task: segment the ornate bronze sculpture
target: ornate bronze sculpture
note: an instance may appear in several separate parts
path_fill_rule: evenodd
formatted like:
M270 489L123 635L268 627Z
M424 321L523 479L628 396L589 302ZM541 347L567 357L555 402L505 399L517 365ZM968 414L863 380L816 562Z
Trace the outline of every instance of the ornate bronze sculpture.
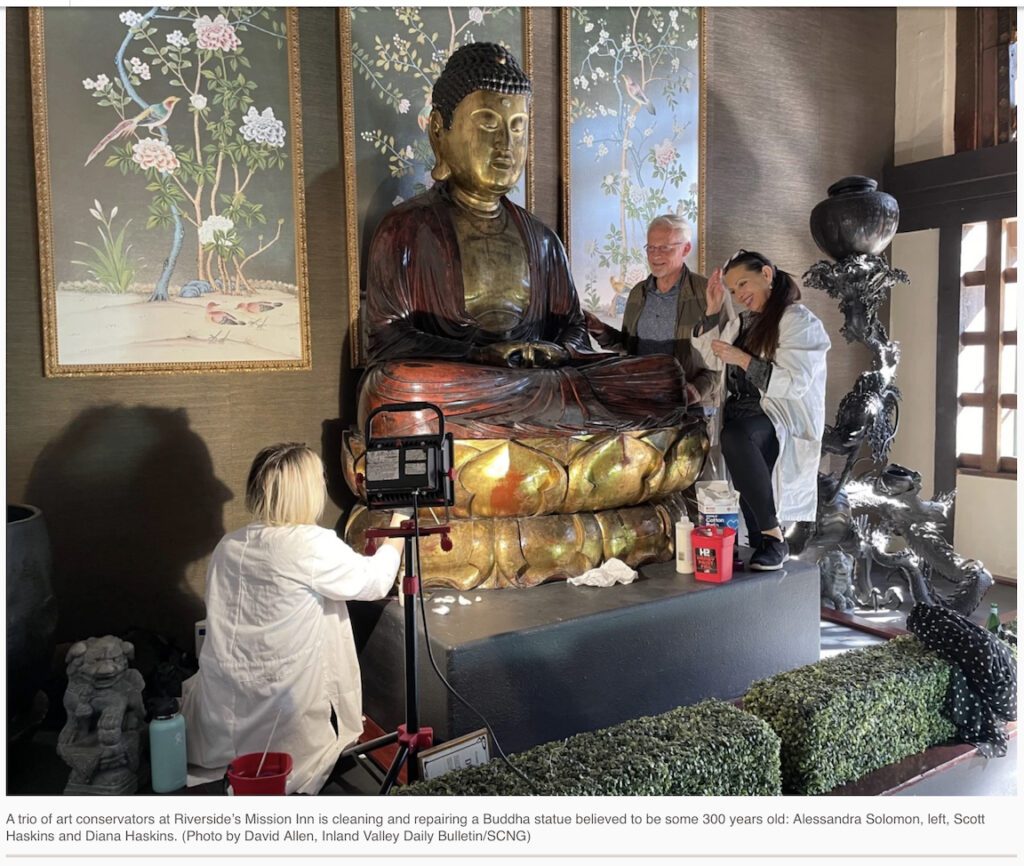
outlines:
M454 52L435 86L428 131L436 160L433 189L394 208L383 218L370 247L366 305L370 365L360 385L358 424L379 405L423 401L439 404L456 439L457 503L452 556L422 545L426 580L458 587L526 586L579 573L614 555L633 565L670 556L670 528L680 506L674 499L652 504L652 497L677 493L693 483L707 447L701 420L687 416L684 378L676 360L665 356L623 357L592 351L563 246L547 227L504 197L523 171L529 127L530 84L513 56L500 46L476 42ZM407 435L429 429L429 413L385 416L380 435ZM348 436L344 463L352 488L364 448L360 435ZM375 517L357 508L350 519L346 537L355 544Z
M905 272L890 267L878 254L895 234L899 211L893 198L874 191L875 183L865 178L844 178L829 190L853 188L848 181L859 181L851 212L843 214L841 197L829 198L829 226L815 225L825 218L817 207L812 215L812 233L822 250L840 259L836 262L820 261L803 276L804 285L823 290L838 300L846 321L841 331L848 342L861 342L873 352L873 370L860 374L852 390L841 400L835 425L826 426L821 450L844 459L839 473L819 474L817 520L812 531L804 527L794 533L793 543L801 558L817 558L823 549L836 547L859 553L863 565L855 597L860 606L899 606L903 595L893 586L882 592L871 583L871 564L878 564L905 578L914 602L943 606L969 616L994 580L981 562L958 556L944 536L952 494L929 501L920 500L920 474L895 464L886 465L898 422L900 393L894 382L901 351L878 319L878 310L893 286L909 280ZM854 480L853 472L864 443L869 445L873 468ZM947 596L934 587L932 576L941 576L954 585ZM906 547L898 552L889 551L892 536L901 537Z

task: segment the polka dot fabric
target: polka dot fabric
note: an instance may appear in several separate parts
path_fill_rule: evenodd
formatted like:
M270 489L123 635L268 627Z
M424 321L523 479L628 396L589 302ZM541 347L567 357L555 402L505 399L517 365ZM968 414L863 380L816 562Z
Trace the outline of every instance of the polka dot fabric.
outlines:
M1004 722L1016 719L1017 687L1016 661L1009 647L994 635L955 612L945 608L916 604L907 619L907 628L928 648L953 666L944 710L947 717L956 725L959 739L974 744L985 757L1000 757L1006 754L1007 736Z

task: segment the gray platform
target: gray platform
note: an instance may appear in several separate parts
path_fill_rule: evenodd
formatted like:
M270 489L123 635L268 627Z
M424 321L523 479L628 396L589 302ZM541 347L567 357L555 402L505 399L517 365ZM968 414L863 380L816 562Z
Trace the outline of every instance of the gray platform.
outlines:
M607 588L575 587L560 582L524 590L468 591L465 598L482 600L469 606L452 605L448 615L432 613L433 602L427 601L427 624L435 661L450 683L488 718L504 749L510 752L713 697L732 698L741 695L754 680L819 660L819 579L816 567L792 561L784 571L766 573L740 572L727 584L702 583L675 573L671 562L641 568L641 579L630 585ZM403 622L401 606L395 601L350 604L362 672L364 712L387 731L404 721ZM434 728L436 743L482 727L482 722L445 690L429 665L420 636L420 723ZM432 591L434 596L459 595L458 591Z

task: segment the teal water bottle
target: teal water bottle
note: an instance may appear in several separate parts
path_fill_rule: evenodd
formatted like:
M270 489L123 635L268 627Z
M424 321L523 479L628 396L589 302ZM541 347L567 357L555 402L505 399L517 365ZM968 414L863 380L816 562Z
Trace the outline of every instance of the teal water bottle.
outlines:
M184 718L178 711L178 701L174 698L162 698L157 701L153 711L154 717L149 726L150 752L152 788L155 793L168 793L186 787L187 779L186 735Z

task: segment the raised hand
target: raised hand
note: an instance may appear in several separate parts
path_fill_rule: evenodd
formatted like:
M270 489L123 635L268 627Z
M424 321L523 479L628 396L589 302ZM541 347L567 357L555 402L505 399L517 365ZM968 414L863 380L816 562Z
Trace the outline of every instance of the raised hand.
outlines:
M719 313L724 305L725 293L725 289L722 277L722 272L721 268L716 268L709 278L706 290L706 314L710 316Z

